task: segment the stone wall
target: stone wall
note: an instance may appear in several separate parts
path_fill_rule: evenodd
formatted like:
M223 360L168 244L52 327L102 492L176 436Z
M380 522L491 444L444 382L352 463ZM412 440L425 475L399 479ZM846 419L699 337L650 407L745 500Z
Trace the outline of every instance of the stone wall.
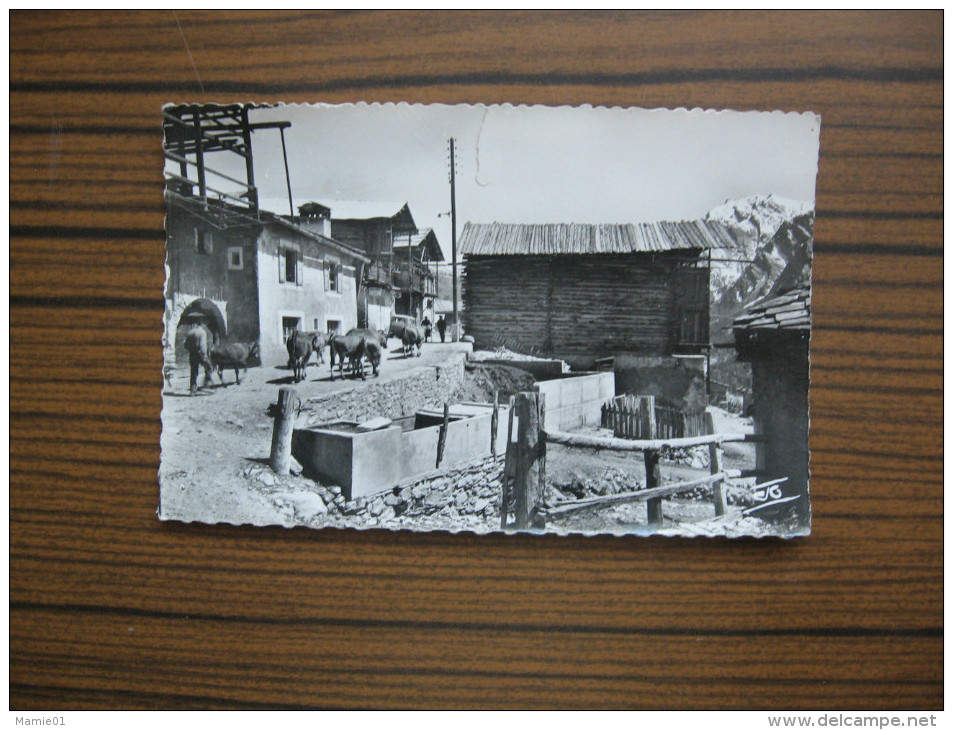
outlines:
M452 356L438 366L417 369L397 378L377 382L371 377L350 387L345 390L306 400L302 406L302 411L308 414L307 425L312 426L337 420L354 420L359 421L378 416L382 416L393 419L412 414L423 407L442 407L444 402L453 402L464 384L466 355L462 353Z
M616 355L614 365L616 394L651 395L677 405L687 410L701 410L708 406L708 401L706 391L705 358L701 356L661 357L630 355Z

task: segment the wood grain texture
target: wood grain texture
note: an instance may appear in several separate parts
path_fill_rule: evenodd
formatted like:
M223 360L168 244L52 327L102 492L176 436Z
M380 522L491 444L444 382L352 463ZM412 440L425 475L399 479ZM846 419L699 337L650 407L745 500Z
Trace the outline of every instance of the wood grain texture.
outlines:
M12 12L10 20L11 427L10 500L10 692L12 708L431 708L942 708L942 528L942 13L390 13ZM810 110L823 116L817 203L811 410L813 536L800 541L449 535L161 524L157 520L163 264L163 218L160 107L165 102L302 101L482 102Z

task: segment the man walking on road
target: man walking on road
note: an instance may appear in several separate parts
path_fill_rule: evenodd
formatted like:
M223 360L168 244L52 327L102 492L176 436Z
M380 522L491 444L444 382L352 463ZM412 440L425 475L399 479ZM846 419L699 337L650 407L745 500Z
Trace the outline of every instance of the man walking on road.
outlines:
M189 354L190 372L190 395L195 395L197 388L198 369L201 364L205 371L205 387L212 382L211 372L212 368L208 358L208 352L211 334L207 327L201 321L194 321L186 336L185 347Z
M443 315L441 315L436 324L440 337L441 343L445 342L445 333L447 325Z

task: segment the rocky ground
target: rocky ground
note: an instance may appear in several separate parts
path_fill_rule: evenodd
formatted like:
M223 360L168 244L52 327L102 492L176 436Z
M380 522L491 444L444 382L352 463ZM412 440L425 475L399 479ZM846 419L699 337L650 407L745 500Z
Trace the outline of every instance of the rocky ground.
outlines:
M346 501L339 486L323 484L299 475L277 478L266 465L248 467L243 477L257 484L257 491L272 505L279 524L287 526L374 528L428 530L468 530L486 532L499 525L499 486L504 460L488 458L455 467L440 476L401 485L383 494Z

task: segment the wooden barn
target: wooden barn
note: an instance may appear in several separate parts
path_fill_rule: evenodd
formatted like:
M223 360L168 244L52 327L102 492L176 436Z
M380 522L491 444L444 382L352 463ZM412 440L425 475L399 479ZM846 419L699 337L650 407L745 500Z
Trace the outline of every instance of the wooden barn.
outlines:
M464 326L479 347L506 346L565 359L577 367L591 367L596 359L626 354L656 359L704 353L709 344L709 273L706 250L733 246L733 239L722 224L702 221L635 224L465 224L459 245L465 259L464 298Z

